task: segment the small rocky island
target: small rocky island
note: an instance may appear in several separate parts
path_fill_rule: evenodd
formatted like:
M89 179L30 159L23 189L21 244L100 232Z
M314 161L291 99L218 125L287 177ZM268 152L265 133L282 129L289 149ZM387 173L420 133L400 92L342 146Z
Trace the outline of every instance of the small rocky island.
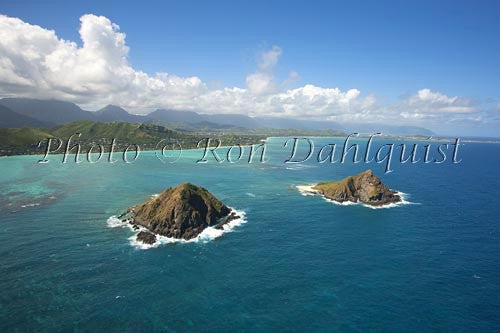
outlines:
M205 189L187 182L176 187L169 188L157 196L142 204L131 208L119 217L130 223L131 223L135 230L143 229L137 234L137 240L146 244L152 244L156 242L158 235L174 238L188 240L197 237L206 227L213 227L218 229L222 229L224 225L240 217Z
M375 206L380 206L403 201L401 197L394 191L389 188L369 169L357 175L347 177L339 181L329 182L324 182L311 186L305 186L298 188L307 192L320 194L326 198L340 203L347 202L361 202L368 205Z

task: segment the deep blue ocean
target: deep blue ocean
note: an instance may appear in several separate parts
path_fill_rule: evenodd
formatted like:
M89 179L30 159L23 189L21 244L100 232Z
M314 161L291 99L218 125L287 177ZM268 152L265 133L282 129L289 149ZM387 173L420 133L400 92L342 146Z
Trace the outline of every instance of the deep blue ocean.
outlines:
M48 164L38 164L39 156L20 156L0 158L0 332L107 331L154 332L236 332L316 331L363 332L500 332L500 144L463 143L459 152L460 163L399 164L394 156L392 173L384 173L385 165L373 163L317 163L314 156L305 164L284 164L290 150L282 147L284 139L274 138L267 141L266 163L218 163L209 155L207 164L196 163L203 153L199 150L184 151L180 159L172 164L159 162L154 152L143 152L134 163L106 163L105 158L98 163L61 163L62 156L51 156ZM246 222L213 240L187 243L169 243L145 250L134 247L129 238L134 234L127 228L111 228L107 220L170 186L191 182L206 188L229 206L245 212ZM373 209L359 205L336 205L316 196L303 196L295 186L337 179L360 172L370 167L391 188L405 193L408 204L382 209ZM342 143L342 139L315 139L315 144Z

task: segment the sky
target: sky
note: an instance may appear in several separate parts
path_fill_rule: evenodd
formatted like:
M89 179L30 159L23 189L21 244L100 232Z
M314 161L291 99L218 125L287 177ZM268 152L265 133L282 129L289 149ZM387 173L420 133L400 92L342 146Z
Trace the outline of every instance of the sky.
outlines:
M0 1L0 96L21 96L37 98L55 98L74 102L88 109L97 109L107 104L117 104L134 113L146 113L159 107L208 113L236 113L351 123L376 123L421 126L439 133L484 136L500 136L500 2L496 1L176 1Z

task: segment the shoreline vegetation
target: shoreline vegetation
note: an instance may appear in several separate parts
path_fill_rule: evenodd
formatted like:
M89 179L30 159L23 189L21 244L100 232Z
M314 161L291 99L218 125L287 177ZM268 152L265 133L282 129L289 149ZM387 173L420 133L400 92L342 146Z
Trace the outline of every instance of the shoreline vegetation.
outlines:
M221 143L220 148L236 145L246 146L260 143L273 136L306 136L319 135L325 137L333 137L345 135L344 133L336 130L310 130L276 129L246 130L241 129L231 130L202 130L194 132L175 130L157 124L117 122L106 123L90 121L77 121L48 129L44 128L25 127L19 128L0 128L0 157L7 156L30 155L44 155L43 141L52 138L51 144L58 146L61 142L61 147L50 154L64 154L64 145L71 140L70 145L79 144L83 153L94 147L92 152L99 152L102 145L103 152L109 152L112 143L116 151L122 151L130 146L139 146L141 151L152 151L165 149L172 150L179 146L183 149L197 149L199 141L206 138L210 138L215 142L219 139Z
M215 133L201 133L193 135L171 130L162 126L153 124L101 123L83 121L56 127L49 131L29 128L0 130L0 142L7 141L16 146L0 150L0 155L43 155L37 163L50 163L49 156L62 156L62 164L73 158L75 163L86 162L91 163L104 162L115 163L119 154L124 163L133 163L139 158L141 151L161 151L161 157L155 152L156 157L163 163L174 163L181 158L183 149L203 149L203 156L195 163L207 163L211 158L217 163L233 163L244 162L253 163L257 154L260 163L267 162L266 156L267 141L270 133L255 134ZM452 163L461 163L459 156L460 139L456 138L454 144L448 139L432 141L432 137L421 140L412 140L428 143L424 145L414 142L386 142L391 139L378 133L361 136L355 133L340 137L337 132L325 131L319 133L331 138L343 138L342 142L321 143L321 146L315 145L313 140L306 136L312 133L317 139L318 131L311 132L293 130L284 132L288 135L282 149L290 149L290 157L282 162L288 164L303 163L313 158L319 163L342 164L351 159L353 163L367 162L385 163L385 173L393 172L391 166L397 155L400 163L443 163L451 157ZM373 139L383 140L373 148ZM245 151L249 145L250 151L247 158ZM439 142L433 146L430 142ZM178 157L172 156L178 151ZM409 140L401 138L395 140Z
M264 142L270 138L296 137L345 139L348 134L334 130L306 130L284 129L267 129L231 132L217 131L201 131L197 133L189 133L173 130L163 126L154 124L134 124L121 122L103 123L88 121L78 121L49 129L28 127L18 128L0 128L0 157L30 155L44 155L47 143L43 140L52 139L53 148L59 147L50 152L53 156L65 154L65 146L70 140L70 147L80 144L80 151L86 154L90 149L92 153L110 153L111 144L116 152L131 151L138 146L141 151L177 150L180 146L182 150L203 149L199 144L202 139L210 138L214 144L220 140L219 148L228 148L232 146L246 147ZM451 142L455 138L447 137L405 136L386 135L380 134L373 137L382 140L444 142ZM500 144L500 140L488 139L472 139L462 138L461 143L485 143ZM368 139L375 134L361 133L357 136L352 136L351 141Z
M359 133L355 138L360 140L375 135L382 140L445 142L451 141L455 138L436 135L428 129L416 126L400 126L393 124L366 124L325 122L316 120L263 117L252 117L240 114L205 114L192 111L182 111L166 109L158 109L142 115L132 114L118 105L108 105L97 111L86 111L74 103L57 100L45 100L25 98L1 98L0 103L0 156L37 155L43 154L43 141L53 137L60 149L52 149L52 154L65 154L63 142L77 144L81 151L108 152L115 148L118 152L136 148L142 151L173 150L177 147L184 149L197 149L199 141L205 137L221 141L221 147L244 146L264 142L271 137L293 137L314 138L318 137L341 138ZM460 138L463 143L500 143L500 138L471 138Z

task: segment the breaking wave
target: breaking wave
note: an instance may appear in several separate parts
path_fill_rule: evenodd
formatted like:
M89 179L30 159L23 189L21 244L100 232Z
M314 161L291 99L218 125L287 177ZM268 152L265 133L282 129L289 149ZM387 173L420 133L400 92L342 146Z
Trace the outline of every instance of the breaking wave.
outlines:
M313 188L315 185L316 184L312 184L310 185L300 185L296 186L296 187L300 193L304 196L313 196L318 195L318 191L313 189Z
M130 224L129 223L125 221L125 222L121 220L114 215L110 217L109 217L106 222L108 226L108 227L113 228L122 227L126 227Z
M408 199L409 194L403 192L397 191L396 194L400 196L401 200L400 202L395 203L391 203L379 206L373 206L362 203L360 204L362 205L369 208L374 209L379 209L392 208L404 205L417 204L406 200L407 197Z

